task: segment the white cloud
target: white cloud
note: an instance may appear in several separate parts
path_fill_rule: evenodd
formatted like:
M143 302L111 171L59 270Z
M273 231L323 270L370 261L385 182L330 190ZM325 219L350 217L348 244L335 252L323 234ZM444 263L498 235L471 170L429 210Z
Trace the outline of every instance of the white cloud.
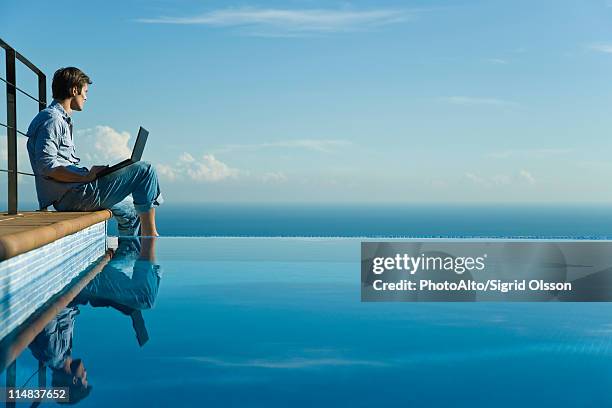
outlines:
M525 170L520 170L520 176L524 178L528 183L533 185L534 183L535 185L536 181L532 174L529 172Z
M590 50L605 53L612 53L612 44L609 44L600 43L596 44L592 44L586 47Z
M235 178L239 175L239 171L218 160L212 155L204 155L201 161L193 160L183 162L186 164L186 173L193 181L202 181L215 182L230 178Z
M443 101L453 104L465 106L475 106L479 105L492 106L498 106L515 107L519 105L514 102L496 98L482 98L478 97L458 96L447 96L439 98Z
M75 143L77 150L77 155L92 164L112 164L130 157L132 149L128 145L130 137L130 133L126 132L120 132L108 126L99 125L93 128L84 129L76 131Z
M164 179L170 181L182 180L186 178L198 182L217 182L228 179L235 179L242 175L247 173L231 167L216 158L211 154L205 154L199 159L194 157L190 154L185 152L179 156L175 163L171 165L162 163L155 166L160 176Z
M250 181L268 184L277 184L287 182L288 178L283 172L277 171L251 174L248 170L234 168L218 159L212 154L205 154L198 158L186 152L181 154L173 164L168 164L164 163L155 165L160 178L170 182L177 181L189 180L200 183L214 183L229 180L236 180L240 179Z
M503 59L499 58L490 58L486 60L486 61L493 64L503 65L508 64L508 60Z
M243 27L279 31L290 33L354 31L387 25L400 23L414 19L420 10L390 9L352 10L344 9L340 10L328 9L269 9L249 7L245 8L232 8L215 10L195 16L179 17L171 17L165 16L154 18L146 18L136 19L137 22L153 24L204 25L216 27Z
M266 148L290 148L311 150L326 153L330 152L337 148L347 146L351 144L348 140L302 139L298 139L296 140L288 140L272 142L267 142L256 144L232 144L223 146L216 151L221 152L228 152L238 150L254 150Z
M176 170L172 167L168 165L164 164L157 164L155 167L160 176L165 179L169 181L176 181L179 176L179 175Z
M186 153L181 154L181 155L179 158L179 162L186 163L191 163L195 162L195 160L191 154L184 152Z

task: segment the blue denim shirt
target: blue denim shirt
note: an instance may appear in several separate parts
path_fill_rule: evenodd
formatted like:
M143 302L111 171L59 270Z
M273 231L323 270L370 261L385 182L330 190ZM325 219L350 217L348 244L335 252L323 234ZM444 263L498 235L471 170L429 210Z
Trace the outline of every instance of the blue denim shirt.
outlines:
M56 202L69 190L84 184L84 182L73 183L61 182L51 179L48 175L56 167L65 166L67 170L80 175L86 175L89 170L84 167L77 167L80 159L76 154L72 136L72 122L70 117L57 101L53 101L47 108L39 112L32 121L27 132L28 139L27 148L32 168L35 175L36 190L40 207L45 208Z
M54 319L50 321L36 337L29 346L35 358L54 370L58 370L62 368L65 361L71 355L73 340L74 324L76 315L80 313L76 306L68 306L61 311Z

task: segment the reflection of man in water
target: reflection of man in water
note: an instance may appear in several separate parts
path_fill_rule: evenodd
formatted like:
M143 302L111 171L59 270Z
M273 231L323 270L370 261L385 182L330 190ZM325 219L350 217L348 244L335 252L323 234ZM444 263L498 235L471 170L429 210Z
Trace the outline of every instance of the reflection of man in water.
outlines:
M70 403L75 403L86 397L92 391L87 379L87 373L81 359L72 359L72 343L75 319L79 312L78 306L89 304L93 307L110 306L132 317L139 344L143 345L148 338L140 312L153 306L159 287L161 272L160 266L155 263L155 238L135 238L121 237L114 257L94 279L39 333L29 347L34 357L52 370L52 387L69 387Z
M64 309L43 329L29 346L35 358L52 370L52 387L69 387L70 402L77 402L84 398L90 393L91 389L87 381L87 373L81 359L73 359L71 355L74 324L74 318L79 312L77 306L69 306Z
M161 275L160 265L155 264L155 238L144 237L140 238L130 237L120 237L118 246L113 257L98 276L87 285L77 296L73 302L84 304L89 303L92 307L111 306L127 314L132 313L130 309L139 310L148 309L152 307L156 297Z

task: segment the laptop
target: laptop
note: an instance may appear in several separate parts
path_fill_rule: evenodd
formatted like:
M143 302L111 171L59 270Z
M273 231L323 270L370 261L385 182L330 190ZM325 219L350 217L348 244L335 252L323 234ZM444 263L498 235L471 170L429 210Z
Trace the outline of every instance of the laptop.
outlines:
M99 178L109 174L122 168L137 162L140 161L144 150L149 133L147 130L140 126L136 141L133 149L131 158L125 160L119 163L109 167L97 173L97 178Z

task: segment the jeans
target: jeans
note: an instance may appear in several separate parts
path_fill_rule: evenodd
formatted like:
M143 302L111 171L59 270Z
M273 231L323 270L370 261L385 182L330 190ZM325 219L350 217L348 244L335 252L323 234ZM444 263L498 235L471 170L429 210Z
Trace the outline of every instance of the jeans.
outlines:
M99 274L91 281L87 285L78 296L78 300L84 303L90 301L92 305L114 302L126 307L138 310L151 308L156 300L162 272L160 265L141 257L141 243L139 238L133 237L119 237L118 246L113 257Z
M108 209L112 212L118 223L119 235L138 235L140 226L139 215L147 212L152 208L163 203L162 197L156 172L154 168L150 163L141 161L130 165L90 182L69 190L61 199L54 204L54 208L59 211L94 211L104 209ZM133 201L128 197L131 193Z

